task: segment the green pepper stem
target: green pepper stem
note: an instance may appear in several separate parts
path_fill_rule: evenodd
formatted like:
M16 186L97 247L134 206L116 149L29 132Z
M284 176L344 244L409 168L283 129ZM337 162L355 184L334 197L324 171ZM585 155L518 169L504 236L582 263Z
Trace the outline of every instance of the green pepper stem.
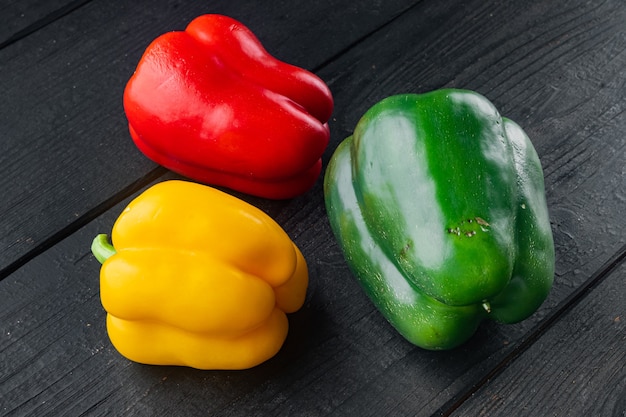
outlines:
M110 257L116 253L116 251L112 244L108 240L108 236L105 234L98 234L94 239L91 246L91 250L96 259L101 263L103 263Z
M490 301L483 301L482 304L483 309L488 313L491 313L491 306L489 302Z

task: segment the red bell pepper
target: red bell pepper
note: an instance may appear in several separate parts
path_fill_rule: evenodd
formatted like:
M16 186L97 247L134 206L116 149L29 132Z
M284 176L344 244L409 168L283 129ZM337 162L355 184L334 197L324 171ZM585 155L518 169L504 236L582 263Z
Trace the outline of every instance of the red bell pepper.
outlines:
M128 121L131 136L137 146L148 158L180 174L201 182L223 186L246 193L267 198L290 198L303 193L313 186L321 171L321 157L329 141L328 121L333 109L332 95L326 84L311 72L280 61L269 54L251 31L239 22L226 16L211 14L195 18L184 31L169 32L158 37L148 46L124 92L124 108Z

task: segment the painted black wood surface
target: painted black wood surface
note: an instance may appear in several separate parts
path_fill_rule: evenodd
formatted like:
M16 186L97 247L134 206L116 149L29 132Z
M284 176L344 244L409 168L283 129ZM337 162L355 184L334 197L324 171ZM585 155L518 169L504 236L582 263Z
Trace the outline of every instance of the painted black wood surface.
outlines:
M358 2L151 1L116 4L102 0L31 2L7 1L0 11L0 170L0 415L336 415L501 415L514 416L559 415L622 416L626 414L626 343L624 285L626 174L626 4L622 0L554 2L543 0L511 2L479 0ZM367 108L387 95L452 87L476 89L528 132L542 160L557 254L556 282L548 300L533 317L510 327L486 322L468 344L449 352L427 352L409 344L396 334L369 302L349 272L325 218L321 181L307 194L288 201L271 201L235 194L267 211L296 242L309 262L311 282L304 308L290 316L290 334L278 356L254 369L234 373L136 365L120 357L108 341L98 289L98 264L88 250L93 235L108 231L128 200L150 184L175 176L147 160L130 142L120 96L145 46L160 33L182 29L196 15L222 12L243 22L254 31L271 53L286 61L313 70L329 84L335 98L331 140L324 163Z

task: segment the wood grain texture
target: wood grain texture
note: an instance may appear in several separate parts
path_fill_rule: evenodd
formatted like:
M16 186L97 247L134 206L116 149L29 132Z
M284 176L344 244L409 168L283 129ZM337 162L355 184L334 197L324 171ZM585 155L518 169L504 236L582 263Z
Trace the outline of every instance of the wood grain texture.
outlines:
M98 264L88 250L93 235L109 231L126 200L97 216L104 206L156 178L143 178L155 168L134 149L126 134L118 94L146 42L169 25L183 27L196 6L175 2L157 2L153 8L130 4L112 11L96 0L66 18L65 24L50 27L0 51L0 71L22 75L22 88L0 79L16 100L13 106L0 102L0 121L9 125L10 140L0 142L0 189L11 198L0 202L0 269L25 256L29 259L0 283L0 415L57 415L63 411L73 415L216 415L225 416L292 415L428 416L448 413L473 392L489 396L485 378L498 372L494 393L520 406L535 373L554 396L576 393L606 400L602 410L619 410L623 390L603 396L596 382L600 376L623 378L623 367L607 360L623 357L623 338L607 336L603 357L578 360L601 370L584 380L593 384L571 388L567 359L545 351L545 345L570 351L558 341L580 339L579 354L593 352L592 332L610 328L603 315L585 316L609 289L618 290L623 267L566 314L573 299L606 263L623 252L626 237L624 222L626 147L625 95L626 5L621 1L588 2L577 0L559 8L544 0L513 2L418 2L412 7L398 3L396 9L313 1L299 14L291 2L231 2L218 6L250 25L282 57L313 68L329 83L336 101L330 146L324 156L325 161L367 108L383 97L396 93L424 91L445 86L475 89L489 97L503 113L524 126L542 158L558 258L555 288L538 313L520 324L505 327L486 322L468 344L449 352L427 352L405 342L377 312L349 272L325 217L321 181L307 194L289 201L270 201L233 193L269 213L292 237L308 260L311 280L304 308L290 316L290 334L279 355L259 367L244 372L203 372L185 368L141 366L119 357L108 341L98 290ZM504 372L528 369L527 354L556 371L551 377L537 366L525 377ZM526 414L498 399L486 407L513 416ZM609 295L605 312L623 305L623 294ZM552 399L538 392L527 404L545 405ZM31 106L38 111L27 123L17 117ZM560 405L575 416L587 406ZM55 75L58 86L44 83L46 70ZM76 83L81 87L70 105L68 91ZM59 47L41 48L41 41L54 38ZM80 19L101 13L98 23L82 23ZM52 236L53 240L37 254L33 247ZM69 48L81 36L90 46ZM29 66L40 61L46 63L37 71ZM468 414L481 408L469 402ZM507 385L516 378L526 386ZM309 17L316 16L322 26L314 25Z
M93 217L93 209L105 205L122 190L135 190L136 181L147 183L156 167L136 149L129 136L121 103L123 90L144 49L157 36L169 30L181 30L196 16L205 13L224 13L239 19L251 28L273 54L293 64L313 69L407 8L409 1L395 1L380 5L356 5L349 1L320 3L302 2L182 2L178 1L132 2L119 7L103 0L91 2L14 44L0 50L0 70L3 99L0 103L0 121L3 139L0 143L0 163L5 173L0 179L0 277L4 276L59 239ZM350 27L343 24L345 20L355 22Z
M622 262L614 272L604 280L576 305L554 326L496 378L487 384L451 415L456 416L550 416L607 416L620 417L626 415L626 309L626 293L622 290L626 276L626 263Z

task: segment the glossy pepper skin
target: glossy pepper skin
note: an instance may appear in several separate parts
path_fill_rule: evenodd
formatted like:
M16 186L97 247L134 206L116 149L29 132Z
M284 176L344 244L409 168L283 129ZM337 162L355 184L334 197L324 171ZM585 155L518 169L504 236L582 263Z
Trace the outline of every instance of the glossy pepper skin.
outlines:
M100 273L101 301L107 313L107 330L113 345L123 356L140 363L159 365L181 365L202 369L242 369L255 366L274 356L282 346L288 331L288 320L285 313L297 311L304 302L308 281L307 265L300 251L276 222L260 210L239 199L207 186L184 181L168 181L153 186L132 201L119 217L112 230L112 245L108 244L106 235L97 235L91 250L103 264Z
M329 141L328 121L333 109L332 95L326 84L311 72L280 61L269 54L251 31L239 22L226 16L210 14L195 18L184 31L169 32L158 37L148 46L124 91L124 105L131 136L137 146L148 158L176 172L203 183L223 186L246 193L266 198L281 199L297 196L312 187L321 172L321 157Z
M470 338L482 320L489 318L504 323L518 322L530 316L545 300L551 287L554 273L554 246L545 197L543 173L538 157L527 135L516 123L500 116L492 103L477 93L465 90L445 89L419 95L410 94L388 97L369 109L358 123L353 134L340 144L329 162L324 181L325 202L331 226L349 266L371 300L392 325L409 341L421 347L434 350L455 348Z

